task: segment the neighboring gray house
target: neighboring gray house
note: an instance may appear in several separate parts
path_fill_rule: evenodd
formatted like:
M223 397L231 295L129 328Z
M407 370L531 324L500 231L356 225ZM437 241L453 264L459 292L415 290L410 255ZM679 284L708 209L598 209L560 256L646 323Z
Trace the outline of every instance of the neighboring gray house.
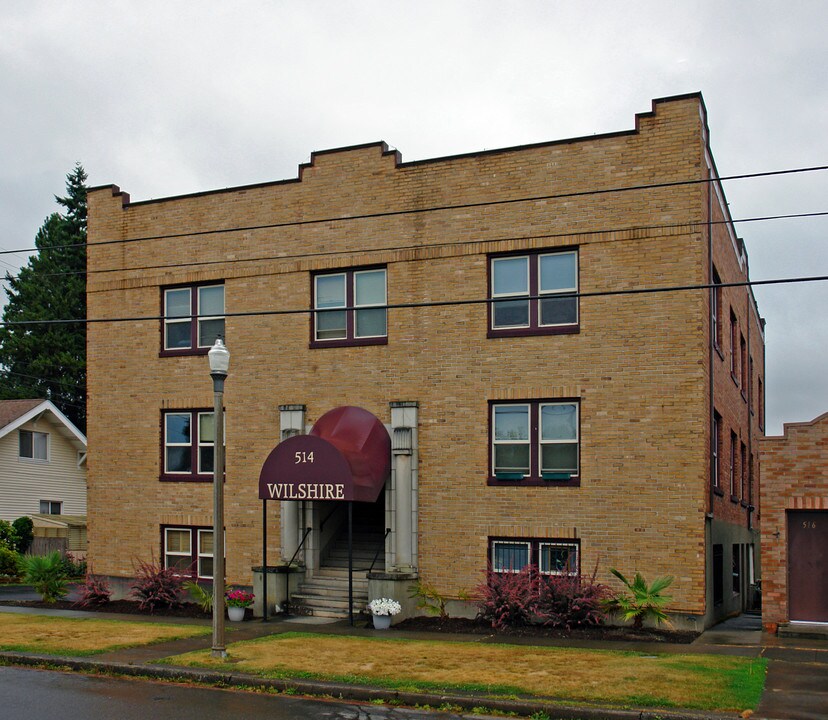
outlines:
M86 463L87 439L52 402L46 400L0 400L0 519L12 521L21 516L50 515L85 516L87 511Z

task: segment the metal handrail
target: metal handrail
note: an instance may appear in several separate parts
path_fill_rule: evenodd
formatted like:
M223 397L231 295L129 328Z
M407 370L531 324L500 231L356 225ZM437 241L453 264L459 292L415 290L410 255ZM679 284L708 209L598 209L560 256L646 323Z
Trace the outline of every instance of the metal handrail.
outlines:
M292 566L295 559L301 550L308 535L312 531L312 527L307 527L299 544L294 554L288 564L289 567Z
M381 551L385 552L385 542L387 538L391 531L391 528L387 528L384 536L382 545L378 548L375 554L374 558L368 571L368 572L372 572L375 564Z

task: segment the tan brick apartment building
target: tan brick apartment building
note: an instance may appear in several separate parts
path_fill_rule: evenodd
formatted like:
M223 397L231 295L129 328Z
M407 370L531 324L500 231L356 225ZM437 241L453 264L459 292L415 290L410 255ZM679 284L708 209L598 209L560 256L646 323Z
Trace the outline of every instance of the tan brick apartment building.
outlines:
M88 317L113 319L88 327L90 552L96 573L130 576L134 559L153 556L209 577L212 551L212 389L204 353L219 333L233 354L226 389L226 534L228 582L251 585L251 567L262 563L262 504L257 495L261 465L281 437L305 431L333 407L358 405L391 429L409 428L409 451L394 453L392 473L374 508L362 508L360 522L387 536L377 568L400 578L420 577L452 598L480 584L489 561L505 570L531 561L547 572L597 572L608 583L609 569L675 577L673 612L681 624L702 626L749 605L758 518L757 436L761 434L764 369L763 325L749 287L726 287L749 276L744 246L733 229L710 152L705 106L696 94L654 101L652 111L636 116L635 130L407 163L382 142L314 153L296 179L135 203L115 185L89 191ZM310 527L298 554L312 579L335 543L343 512L334 501L309 501L266 503L269 557L288 560ZM713 281L724 288L626 294L634 290L706 285Z

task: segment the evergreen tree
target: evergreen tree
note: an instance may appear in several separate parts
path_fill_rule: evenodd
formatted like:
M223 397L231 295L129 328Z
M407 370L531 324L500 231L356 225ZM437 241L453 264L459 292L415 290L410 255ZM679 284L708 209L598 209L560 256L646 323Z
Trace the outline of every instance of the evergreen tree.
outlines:
M67 196L54 198L66 211L49 215L35 237L36 252L15 278L6 273L8 301L3 312L3 323L86 318L86 260L87 174L79 163L66 177ZM83 322L66 324L0 325L0 399L42 398L51 400L72 422L85 432L86 398L86 328Z

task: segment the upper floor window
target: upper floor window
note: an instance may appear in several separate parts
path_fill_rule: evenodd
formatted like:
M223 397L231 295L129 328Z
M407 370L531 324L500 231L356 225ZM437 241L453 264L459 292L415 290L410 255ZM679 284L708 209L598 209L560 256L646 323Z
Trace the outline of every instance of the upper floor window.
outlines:
M715 490L720 491L720 461L722 442L721 432L722 426L722 419L718 412L714 412L711 436L712 466L712 485Z
M759 428L764 431L764 390L762 378L758 377L757 399L758 421Z
M41 432L25 430L19 430L19 457L23 459L28 459L44 461L48 461L48 434Z
M62 514L62 501L39 500L39 510L40 514L51 514L58 515Z
M721 280L718 273L714 267L713 272L713 287L711 293L711 297L712 309L711 313L712 319L712 338L715 347L719 349L722 347L722 324L721 319L722 293Z
M326 274L318 274L313 277L313 305L311 347L381 344L387 343L387 293L385 268L359 269Z
M578 307L578 254L575 250L550 253L535 253L494 257L490 258L489 276L490 296L494 302L489 303L489 336L508 336L532 334L577 332L579 320Z
M730 368L732 377L737 384L740 382L738 376L740 364L740 359L739 354L740 350L739 343L739 335L738 322L735 314L731 308L730 315Z
M492 571L498 573L517 573L529 566L537 567L541 574L552 575L578 575L579 559L578 554L579 546L577 542L540 539L527 540L507 538L489 540L489 560Z
M225 300L224 285L219 284L167 288L163 290L163 333L162 354L188 354L200 352L206 353L219 336L224 336L225 328Z
M545 484L551 481L577 484L579 476L579 406L577 401L531 401L525 402L493 403L490 409L490 453L491 457L490 484L498 484L502 481L521 481L527 484Z
M165 411L163 415L163 463L162 480L188 480L211 481L214 470L214 444L215 434L214 413L210 411Z

